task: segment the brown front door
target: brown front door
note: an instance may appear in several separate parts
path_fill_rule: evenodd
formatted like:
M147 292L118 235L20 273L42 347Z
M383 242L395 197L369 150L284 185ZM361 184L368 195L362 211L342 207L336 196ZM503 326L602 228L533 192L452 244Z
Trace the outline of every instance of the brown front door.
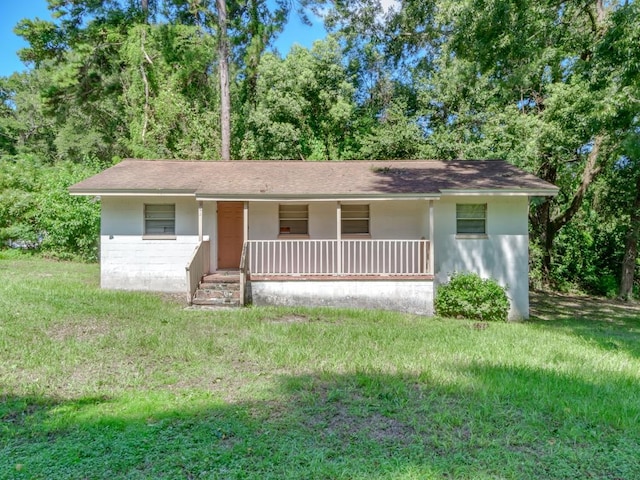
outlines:
M244 238L243 219L243 202L218 202L217 207L218 252L218 269L237 269L240 265L240 260Z

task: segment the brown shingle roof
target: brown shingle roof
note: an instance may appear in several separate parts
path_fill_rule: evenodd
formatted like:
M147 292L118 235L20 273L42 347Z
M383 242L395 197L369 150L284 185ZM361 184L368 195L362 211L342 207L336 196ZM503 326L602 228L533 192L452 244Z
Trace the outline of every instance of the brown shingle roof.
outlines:
M494 160L482 161L441 161L425 160L403 161L346 161L316 162L294 161L233 161L227 162L197 161L137 160L128 159L69 188L71 193L97 195L136 193L185 193L207 198L332 197L435 195L448 192L474 192L493 191L534 195L556 195L557 187L503 161Z

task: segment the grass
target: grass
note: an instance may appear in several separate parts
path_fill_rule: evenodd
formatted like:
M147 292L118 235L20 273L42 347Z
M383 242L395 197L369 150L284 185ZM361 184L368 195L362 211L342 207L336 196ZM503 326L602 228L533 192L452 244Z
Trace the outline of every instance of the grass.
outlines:
M486 479L575 478L640 479L640 312L637 307L584 298L534 295L536 319L518 324L469 322L372 311L253 308L231 311L186 310L177 298L155 294L103 291L98 288L98 266L5 255L0 257L0 479L70 478L153 478L270 479L304 478L407 479L453 478Z

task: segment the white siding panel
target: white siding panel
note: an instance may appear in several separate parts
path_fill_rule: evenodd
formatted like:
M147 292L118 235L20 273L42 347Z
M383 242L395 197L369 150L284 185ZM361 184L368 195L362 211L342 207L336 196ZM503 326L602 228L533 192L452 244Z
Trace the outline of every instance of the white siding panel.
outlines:
M404 201L383 201L370 203L370 221L371 237L375 239L413 239L428 238L428 201L421 201L406 200Z
M444 197L434 205L435 213L435 262L436 284L446 282L453 272L474 272L485 278L493 278L508 289L507 293L511 302L509 318L513 320L528 318L529 312L528 269L528 199L524 197ZM456 203L487 203L487 238L456 238Z
M176 204L176 235L198 235L198 226L197 203L193 197L147 196L143 197L103 197L101 203L102 210L101 225L101 235L142 235L144 228L144 203Z
M407 200L405 201L389 201L367 202L370 206L370 221L371 239L413 239L428 238L428 201L419 201ZM278 238L279 229L278 202L249 202L249 240L274 240ZM309 202L309 239L335 239L337 234L336 202ZM364 203L362 202L344 202L348 203Z
M249 202L249 228L248 235L250 240L277 240L279 231L278 202Z
M337 204L336 202L314 202L309 204L309 235L311 239L337 239L337 218L336 214Z

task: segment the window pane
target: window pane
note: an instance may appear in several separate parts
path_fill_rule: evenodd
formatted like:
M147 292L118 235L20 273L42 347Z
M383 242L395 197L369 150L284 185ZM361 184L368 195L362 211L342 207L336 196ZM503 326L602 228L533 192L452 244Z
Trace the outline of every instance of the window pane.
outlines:
M345 219L353 218L356 219L369 219L369 205L342 205L341 209L342 213L342 218Z
M457 220L457 234L485 234L485 220Z
M457 234L486 234L486 204L456 204L456 216Z
M463 218L474 219L481 219L485 218L486 210L486 204L458 204L456 207L457 218L459 219Z
M145 228L144 233L151 235L171 235L175 234L175 204L152 204L144 206Z
M281 204L279 207L280 234L291 234L304 235L308 234L308 205L299 205Z
M146 225L146 234L174 234L175 230L174 221L164 220L147 220Z
M342 217L341 226L341 231L345 234L369 234L369 205L341 205L341 212Z
M342 225L342 234L364 234L369 233L369 220L349 220L347 221L343 220Z
M280 222L280 233L287 234L308 234L308 220L284 220Z

